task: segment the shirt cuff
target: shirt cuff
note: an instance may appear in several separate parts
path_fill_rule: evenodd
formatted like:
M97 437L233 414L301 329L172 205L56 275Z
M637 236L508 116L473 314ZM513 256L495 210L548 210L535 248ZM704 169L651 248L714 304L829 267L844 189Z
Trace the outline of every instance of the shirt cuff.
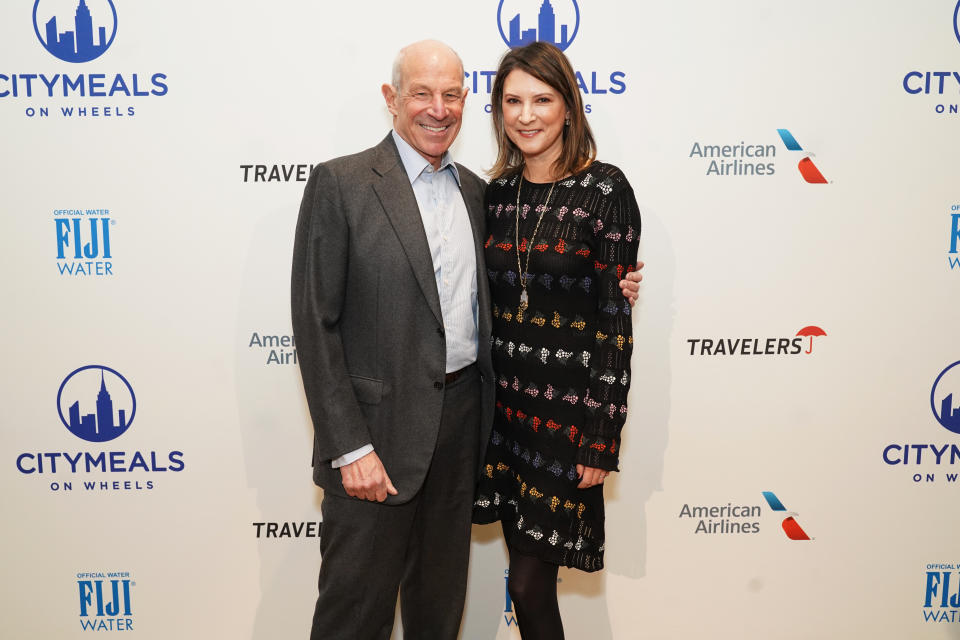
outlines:
M364 446L331 460L331 467L336 469L354 462L364 456L374 451L374 448L372 444L368 444Z

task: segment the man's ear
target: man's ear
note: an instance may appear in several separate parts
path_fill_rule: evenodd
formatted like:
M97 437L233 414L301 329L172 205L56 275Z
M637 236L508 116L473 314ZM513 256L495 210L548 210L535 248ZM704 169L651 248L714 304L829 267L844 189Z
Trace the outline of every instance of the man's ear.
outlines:
M398 112L397 107L397 92L396 88L389 84L382 84L381 91L386 103L387 108L393 116L397 116Z

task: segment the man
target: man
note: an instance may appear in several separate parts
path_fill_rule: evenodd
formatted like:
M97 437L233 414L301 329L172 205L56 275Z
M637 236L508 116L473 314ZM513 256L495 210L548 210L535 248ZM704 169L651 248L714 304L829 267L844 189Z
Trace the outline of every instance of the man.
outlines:
M319 590L311 637L361 640L390 637L398 589L405 638L456 638L464 605L474 485L491 426L494 390L489 346L491 326L489 291L483 263L483 181L451 158L448 150L459 130L466 94L461 60L447 45L425 40L402 49L395 62L392 83L381 88L395 128L375 148L317 165L306 186L297 226L292 277L292 313L302 377L315 432L313 459L315 482L324 489Z

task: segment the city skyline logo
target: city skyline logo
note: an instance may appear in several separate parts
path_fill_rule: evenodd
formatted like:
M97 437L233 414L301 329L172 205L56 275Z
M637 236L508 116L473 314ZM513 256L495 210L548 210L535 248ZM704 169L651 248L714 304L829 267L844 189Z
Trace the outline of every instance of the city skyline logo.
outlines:
M789 151L801 151L805 156L798 162L798 170L805 181L810 184L825 184L829 183L811 159L816 155L811 152L804 151L791 132L787 129L777 129L779 135L784 144Z
M33 22L35 32L40 42L48 52L63 61L73 63L82 63L91 61L103 55L112 44L116 35L118 23L116 9L112 0L88 0L66 0L42 0L43 10L40 9L41 0L36 0L33 9Z
M960 44L960 2L959 0L954 12L953 25L954 34Z
M960 366L960 360L946 367L937 377L932 388L930 398L931 408L935 417L941 426L954 433L960 434Z
M799 541L806 541L811 539L801 527L794 517L798 515L796 512L788 511L784 505L774 493L769 491L763 491L762 494L772 510L780 515L785 516L781 524L782 529L790 540Z
M511 48L517 48L536 42L546 42L554 45L562 51L566 50L572 43L578 33L580 22L579 7L576 0L500 0L497 15L499 33L505 44Z
M131 384L117 370L101 365L86 365L71 372L61 383L57 396L58 413L62 424L75 436L89 442L106 442L121 436L130 426L136 414L136 399Z

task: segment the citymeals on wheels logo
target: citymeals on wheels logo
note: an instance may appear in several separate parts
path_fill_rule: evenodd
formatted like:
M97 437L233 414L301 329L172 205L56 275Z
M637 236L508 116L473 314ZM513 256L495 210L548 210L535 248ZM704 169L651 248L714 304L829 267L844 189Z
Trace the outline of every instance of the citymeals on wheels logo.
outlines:
M77 572L76 579L79 595L79 616L81 631L133 631L133 609L131 596L133 588L137 584L131 577L130 572L120 571Z
M117 12L112 0L106 0L106 5L102 1L90 0L99 9L95 17L91 12L86 0L80 0L71 16L69 10L74 0L68 0L69 4L47 0L43 2L43 14L37 12L41 7L41 0L36 0L33 11L34 30L41 43L48 52L65 62L80 63L91 61L101 56L110 47L116 35L117 25ZM61 26L66 27L75 26L74 30L60 31Z
M96 492L153 490L162 474L182 472L185 468L184 453L179 450L126 450L111 446L109 450L93 446L115 441L129 431L137 415L137 401L131 381L116 369L99 363L79 367L68 374L59 385L56 394L57 414L65 432L86 444L76 448L65 447L54 451L24 451L17 455L15 461L16 469L22 476L46 483L50 491L66 493L75 491ZM70 438L69 443L76 445L76 440Z
M118 28L117 10L113 0L35 0L32 14L32 27L39 45L54 58L70 66L52 70L28 69L20 72L4 69L0 75L0 108L8 104L21 105L22 113L29 118L43 119L53 117L74 118L121 119L138 115L138 104L145 98L163 97L168 93L167 74L160 72L149 73L107 72L86 73L76 71L84 64L102 58L115 44Z
M935 442L922 436L917 443L901 442L890 443L883 448L881 456L884 463L895 468L904 466L915 484L934 484L942 479L948 483L956 484L960 475L956 470L960 465L960 446L956 441L948 442ZM934 379L929 398L929 407L937 423L946 430L956 435L960 435L960 360L945 367ZM944 468L950 469L939 474L934 472Z
M580 30L581 22L581 10L576 0L500 0L497 9L497 27L501 41L512 49L536 42L549 42L564 51L571 46ZM586 98L595 95L619 95L625 93L627 86L626 80L627 74L621 70L579 70L575 70L575 77L581 93L585 94L584 113L592 113L595 105ZM472 93L486 95L491 93L497 70L464 70L465 84ZM486 113L491 113L490 103L483 106Z
M906 72L902 78L902 88L908 95L917 96L934 96L935 98L931 103L933 112L937 115L960 115L960 106L956 97L960 88L960 71L941 67L934 70L913 69ZM960 45L960 2L953 8L952 19L952 31L955 39ZM947 39L945 19L943 28L937 35Z

